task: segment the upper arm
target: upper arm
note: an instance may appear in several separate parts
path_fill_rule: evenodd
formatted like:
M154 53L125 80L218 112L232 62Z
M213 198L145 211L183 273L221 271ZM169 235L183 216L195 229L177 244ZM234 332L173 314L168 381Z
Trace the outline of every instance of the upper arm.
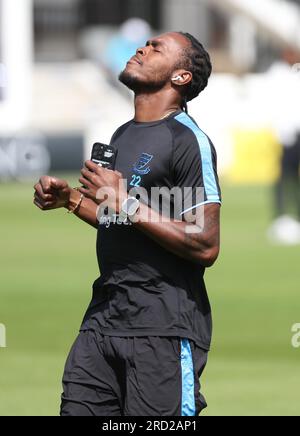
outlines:
M217 155L214 146L208 137L184 114L181 118L180 126L177 126L177 135L174 135L173 169L174 185L181 188L181 204L178 209L180 219L187 222L186 231L186 244L194 250L195 257L199 259L205 266L211 266L218 257L220 245L220 219L221 193L217 169Z
M192 248L194 252L198 252L202 260L205 253L210 264L214 263L218 256L220 248L220 204L214 203L210 204L204 205L198 207L196 212L197 216L196 221L194 218L190 219L187 217L190 224L187 224L185 231L185 242ZM187 215L191 214L193 212L189 212Z
M204 217L202 231L208 248L219 248L220 242L220 204L214 203L204 205L204 209L203 213Z
M177 130L174 136L173 165L173 170L174 186L181 187L182 199L180 214L185 219L185 214L196 209L200 206L213 204L217 205L221 205L221 193L217 169L217 155L214 146L208 137L184 114L180 121L174 126Z
M220 212L221 206L216 203L213 203L199 206L195 212L188 212L186 216L187 224L185 230L186 235L186 240L193 244L195 249L199 246L206 249L219 249L220 245Z

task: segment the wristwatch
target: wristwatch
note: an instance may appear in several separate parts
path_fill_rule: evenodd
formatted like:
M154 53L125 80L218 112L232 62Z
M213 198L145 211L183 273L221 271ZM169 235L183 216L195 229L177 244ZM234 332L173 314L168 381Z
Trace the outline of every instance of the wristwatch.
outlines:
M129 196L122 204L119 216L120 221L124 222L127 218L132 218L137 212L140 206L140 202L137 198Z

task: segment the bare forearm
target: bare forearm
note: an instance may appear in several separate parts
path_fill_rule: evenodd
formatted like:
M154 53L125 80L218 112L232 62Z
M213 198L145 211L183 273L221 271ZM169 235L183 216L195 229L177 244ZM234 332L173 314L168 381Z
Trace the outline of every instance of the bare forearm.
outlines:
M142 204L139 211L138 220L134 225L138 229L169 251L183 258L205 266L211 266L217 258L219 251L219 209L212 211L210 207L206 216L204 229L199 229L198 233L188 233L186 229L192 225L185 222L178 222L170 220L169 222L162 222L160 215L152 210L147 206ZM152 215L152 219L150 219L150 212Z
M67 209L71 211L72 210L76 209L74 213L78 218L97 229L98 228L97 211L97 204L92 200L87 198L83 198L82 203L81 201L80 207L76 208L76 205L80 202L80 198L81 194L76 190L72 189L71 191L69 204L67 205Z

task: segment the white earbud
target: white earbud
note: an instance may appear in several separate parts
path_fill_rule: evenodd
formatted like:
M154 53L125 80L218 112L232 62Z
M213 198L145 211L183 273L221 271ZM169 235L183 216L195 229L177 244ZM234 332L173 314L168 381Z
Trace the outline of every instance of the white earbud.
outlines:
M181 76L177 76L171 79L174 81L180 80L181 82L182 78Z

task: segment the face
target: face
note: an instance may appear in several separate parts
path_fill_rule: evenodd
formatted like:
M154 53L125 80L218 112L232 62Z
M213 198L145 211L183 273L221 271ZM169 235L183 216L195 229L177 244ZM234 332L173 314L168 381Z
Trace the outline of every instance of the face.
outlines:
M166 33L147 42L145 47L139 48L136 53L128 62L124 71L120 74L119 79L126 86L136 92L143 91L149 92L159 90L171 83L171 79L182 54L182 49L189 47L189 41L183 35L175 33Z

